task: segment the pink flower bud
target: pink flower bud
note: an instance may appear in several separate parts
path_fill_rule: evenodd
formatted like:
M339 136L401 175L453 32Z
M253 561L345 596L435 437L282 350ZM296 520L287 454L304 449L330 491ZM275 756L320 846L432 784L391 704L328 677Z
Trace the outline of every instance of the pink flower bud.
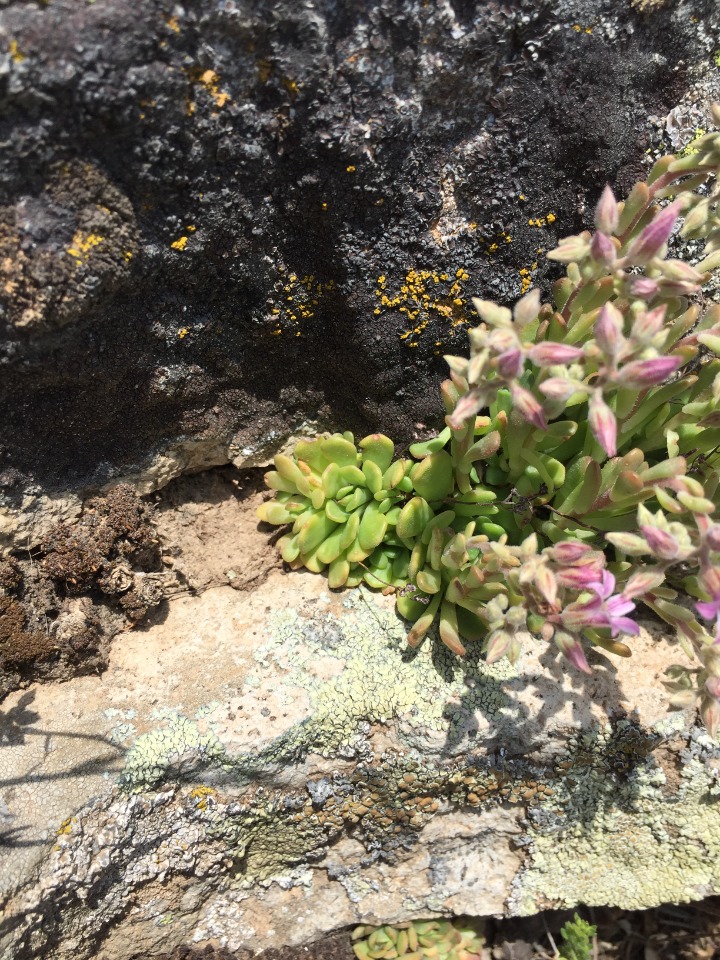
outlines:
M682 357L676 356L665 356L646 360L633 361L623 366L616 375L616 382L623 387L645 388L662 383L668 376L676 371L684 362Z
M587 674L592 672L588 664L583 648L578 639L570 634L558 631L555 634L554 640L561 653L578 669Z
M489 637L486 649L486 660L489 664L493 663L507 655L512 643L512 638L511 634L503 630L496 630Z
M653 554L660 559L667 560L672 560L679 556L680 546L676 538L671 534L656 527L648 525L641 525L640 530Z
M549 604L554 607L557 600L557 581L554 575L546 566L541 565L537 567L535 575L535 585L538 591Z
M676 201L660 211L635 240L628 251L628 257L633 264L640 265L645 265L659 254L669 239L680 211L680 203Z
M594 235L590 245L590 254L593 260L599 264L610 265L616 260L616 249L611 239L602 232L597 232Z
M515 305L513 309L513 319L517 328L522 329L528 324L536 319L540 310L540 290L536 288L531 290L520 299Z
M527 390L516 383L511 383L511 390L512 400L514 406L525 419L534 426L543 431L547 430L547 425L542 407L535 397Z
M655 280L645 277L633 277L630 282L629 287L629 291L631 296L648 301L654 298L658 293L660 289L659 285Z
M580 390L586 389L584 385L579 381L557 377L551 377L540 384L539 388L545 395L551 399L560 400L566 400L573 394Z
M556 571L555 575L558 583L560 586L578 591L585 590L598 579L598 570L591 566L573 566L571 567L564 567Z
M665 321L666 305L664 304L652 310L638 314L633 323L631 334L633 338L642 342L647 342L661 330Z
M580 359L583 355L583 349L555 342L542 342L532 347L527 355L536 366L545 367L568 364Z
M711 737L715 737L717 731L720 724L720 704L716 699L708 697L703 697L700 708L701 718Z
M706 540L711 549L716 551L720 551L720 525L715 524L706 532Z
M642 569L630 577L622 592L623 597L632 599L641 596L660 585L664 582L665 576L663 571L658 568Z
M705 682L705 687L709 695L716 700L720 700L720 677L710 676Z
M609 457L614 457L617 452L617 423L614 413L605 402L600 391L595 391L591 397L588 416L590 427L594 437Z
M461 396L455 408L450 416L446 417L446 421L452 429L460 429L465 423L468 418L475 415L481 408L484 405L485 399L484 395L478 390L472 390L466 394Z
M676 281L683 281L695 284L698 286L703 282L703 274L699 273L695 268L681 260L675 259L666 259L661 266L662 273L665 278Z
M577 262L585 258L589 251L589 244L588 240L589 234L585 233L583 235L566 237L561 240L559 246L545 255L547 259L563 263Z
M510 380L517 378L523 370L524 360L522 351L517 348L512 348L502 353L496 358L497 370L501 377L505 379Z
M576 541L564 541L553 546L549 552L552 559L556 562L562 564L572 564L587 556L593 550L589 545Z
M644 539L635 534L623 532L611 532L606 535L606 539L615 546L622 552L630 556L640 556L650 552L650 548Z
M619 219L619 215L618 204L609 185L606 185L596 207L595 214L595 223L597 230L607 235L613 234L617 228Z
M624 339L622 331L623 325L623 316L611 303L607 303L602 307L594 326L594 336L598 345L605 355L609 357L616 357Z

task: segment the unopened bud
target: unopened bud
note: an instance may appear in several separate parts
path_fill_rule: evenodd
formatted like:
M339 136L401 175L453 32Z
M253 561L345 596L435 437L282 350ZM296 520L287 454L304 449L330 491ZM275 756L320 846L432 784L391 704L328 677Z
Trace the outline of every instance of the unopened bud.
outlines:
M569 364L579 360L583 355L583 349L560 343L552 342L542 342L532 347L528 354L530 360L537 366L546 367Z
M559 246L546 255L547 259L563 263L571 263L583 260L589 253L590 246L587 238L582 236L571 236L561 240Z
M616 382L624 387L644 388L662 383L666 378L677 370L684 362L682 357L676 356L666 356L645 360L633 361L624 365L618 372L616 376Z
M487 643L486 652L486 660L488 664L493 663L507 655L512 642L512 638L511 634L503 630L496 630L490 636Z
M616 249L611 239L602 232L596 232L593 237L590 246L590 255L595 262L601 264L608 266L612 264L616 258Z
M638 535L624 532L612 532L606 534L606 539L622 552L630 556L639 556L651 553L650 548L645 540Z
M612 190L609 185L606 185L595 209L595 223L597 230L609 236L614 233L617 228L619 219L619 213L618 204Z
M669 533L656 527L647 525L641 525L640 529L650 549L654 555L660 559L668 560L672 560L678 557L680 550L680 546L677 540Z
M543 431L547 430L547 425L541 405L533 395L527 390L516 383L511 383L511 393L513 405L523 417L526 420L534 426Z
M594 326L594 337L598 345L606 356L616 357L624 339L622 331L623 327L623 316L611 303L607 303L602 307Z
M588 416L590 427L594 437L609 457L614 457L617 452L617 422L613 412L603 399L602 394L599 390L593 393L590 400Z
M669 239L680 211L680 203L676 201L658 212L654 218L643 230L632 244L628 252L628 257L632 263L643 266L659 254Z
M450 355L445 355L444 358L451 370L456 374L465 378L468 368L468 360L462 357Z
M659 284L653 279L646 277L633 277L630 282L629 289L631 296L648 301L654 298L660 290Z
M587 556L593 550L589 545L576 541L564 541L553 546L549 551L551 558L556 562L562 564L572 564Z
M510 310L491 301L487 301L477 298L473 298L472 302L475 309L482 320L490 326L500 328L511 326L512 315Z
M662 569L656 568L648 568L640 570L631 576L623 589L622 594L626 599L633 599L643 595L661 585L665 579L665 575Z
M576 637L568 633L560 631L556 631L554 638L555 643L565 657L578 669L587 674L592 672L588 664L582 645Z
M700 712L702 720L711 737L715 738L720 722L720 703L716 699L709 697L703 697L701 701Z
M556 400L566 400L575 393L579 391L585 392L588 388L580 381L568 378L552 377L540 383L539 388L548 398Z
M662 328L665 322L666 306L664 304L652 310L639 313L634 319L631 331L631 335L634 339L644 343L650 341Z
M526 326L537 318L540 310L540 290L536 288L531 290L520 299L515 305L513 309L513 319L516 326L521 330Z
M524 359L522 351L518 348L513 348L503 352L495 360L496 368L499 375L507 380L513 380L518 377L522 372L524 364Z

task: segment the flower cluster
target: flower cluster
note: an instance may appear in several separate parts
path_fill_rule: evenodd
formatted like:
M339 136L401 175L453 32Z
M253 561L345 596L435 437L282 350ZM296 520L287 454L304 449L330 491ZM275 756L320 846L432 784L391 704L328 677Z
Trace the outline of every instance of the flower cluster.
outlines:
M447 425L435 438L410 448L411 460L394 461L391 441L376 435L363 441L358 453L350 437L325 439L284 460L269 480L283 504L264 504L260 517L275 523L294 521L293 530L283 542L284 558L315 570L330 562L332 584L365 582L397 591L399 612L414 622L408 641L417 645L437 619L441 639L460 656L464 639L482 639L488 659L517 658L528 630L553 644L577 668L587 672L590 645L628 656L631 648L621 640L639 632L631 615L640 601L673 626L690 661L671 670L672 705L683 708L699 698L702 717L713 735L720 725L720 525L714 522L720 473L720 304L704 307L700 290L720 263L720 132L699 138L685 157L663 157L621 203L607 186L595 209L595 230L564 238L548 258L566 265L566 275L555 284L552 303L543 303L539 290L529 291L512 309L484 300L474 300L481 323L470 331L470 357L447 356L451 377L440 387ZM667 254L685 239L705 244L701 259L694 266ZM720 105L714 105L712 119L720 127ZM692 609L681 595L695 598Z

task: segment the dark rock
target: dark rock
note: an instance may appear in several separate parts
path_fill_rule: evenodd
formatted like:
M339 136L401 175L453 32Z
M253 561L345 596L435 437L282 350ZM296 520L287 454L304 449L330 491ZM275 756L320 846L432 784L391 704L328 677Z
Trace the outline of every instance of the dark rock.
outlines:
M179 439L207 439L253 446L309 417L362 431L380 429L409 441L416 420L433 424L440 414L436 385L444 374L442 352L462 352L474 294L510 301L520 293L522 268L544 286L552 278L538 252L578 227L606 180L627 188L639 173L652 131L649 115L665 116L687 89L689 72L716 47L719 13L713 0L646 5L590 0L524 0L436 4L407 0L346 3L243 0L176 5L168 0L53 0L4 4L0 19L7 50L0 69L0 357L5 415L0 426L0 472L18 471L45 491L101 483L143 466L154 452Z

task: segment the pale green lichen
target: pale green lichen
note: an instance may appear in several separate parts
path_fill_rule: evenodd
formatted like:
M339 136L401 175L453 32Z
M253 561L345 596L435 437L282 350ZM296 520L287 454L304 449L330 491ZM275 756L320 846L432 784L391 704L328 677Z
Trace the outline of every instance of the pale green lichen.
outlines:
M529 861L517 881L511 903L514 914L531 914L544 904L569 908L580 902L590 905L616 905L626 909L642 909L664 902L684 902L697 899L720 884L720 803L712 798L715 787L712 764L717 746L706 736L696 734L679 775L679 786L668 794L667 777L651 756L636 759L628 774L609 779L602 763L588 762L556 783L552 802L541 800L531 817L535 825L530 832ZM599 758L609 734L608 728L596 736L591 748Z
M123 782L130 789L139 790L157 785L176 765L178 758L196 754L198 764L218 767L244 781L258 770L294 760L312 751L327 757L363 755L370 725L402 718L405 728L403 734L408 745L424 730L446 731L449 740L458 739L464 721L478 709L488 717L498 717L502 711L513 709L512 702L502 690L502 683L517 672L505 661L489 666L476 656L461 662L441 644L429 643L416 652L408 653L405 626L394 612L378 606L364 590L354 592L344 601L342 618L315 611L309 619L294 610L277 612L270 622L271 637L255 654L260 678L276 678L277 689L305 688L310 700L311 714L258 752L229 757L216 736L200 733L195 722L172 710L167 726L139 737L128 754ZM316 659L329 656L345 663L339 675L322 680L312 675ZM259 676L249 676L245 682L248 690L258 687ZM197 720L209 714L216 703L197 712Z
M137 738L126 756L122 782L125 789L137 792L177 775L178 766L182 763L185 768L221 764L225 756L224 748L214 733L202 733L194 721L176 713L170 717L166 726L154 730Z

